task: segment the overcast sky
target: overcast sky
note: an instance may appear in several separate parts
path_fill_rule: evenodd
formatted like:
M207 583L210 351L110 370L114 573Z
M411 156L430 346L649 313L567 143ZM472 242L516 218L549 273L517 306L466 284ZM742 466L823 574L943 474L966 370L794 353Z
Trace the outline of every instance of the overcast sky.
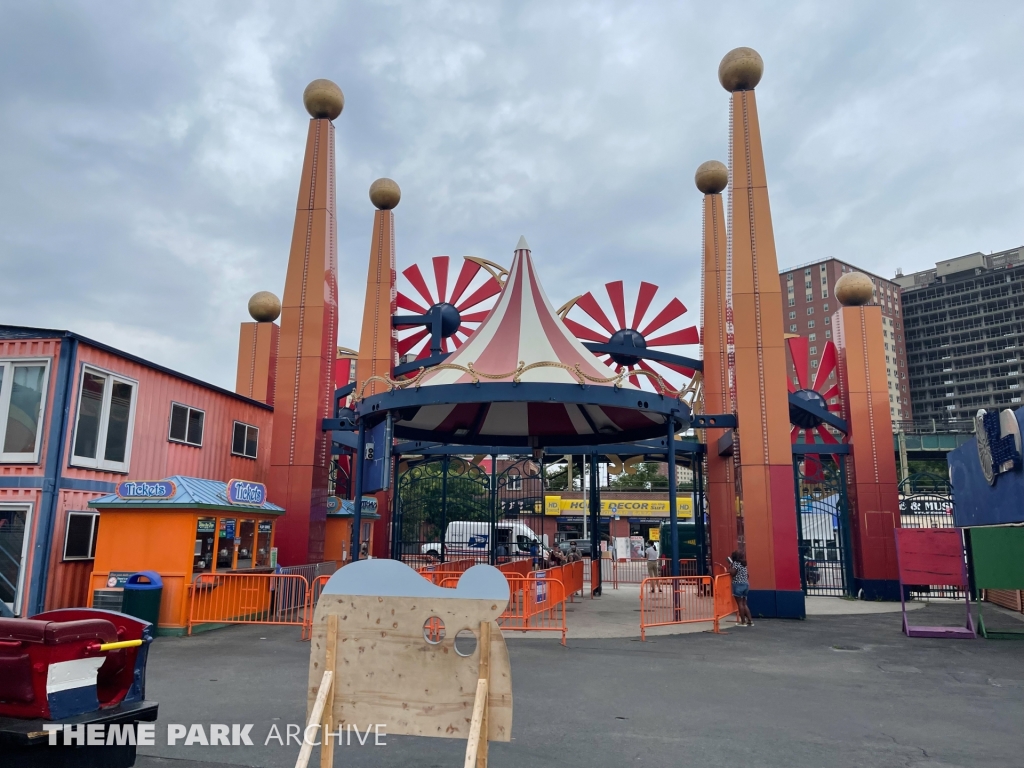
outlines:
M529 239L541 279L555 305L613 279L626 279L629 296L643 278L678 296L699 318L701 213L692 173L705 159L727 160L728 96L717 82L717 65L726 51L744 44L760 51L766 70L757 92L780 267L835 256L883 275L926 268L941 259L1024 244L1024 79L1019 74L1024 2L598 3L532 2L252 3L0 2L0 323L70 329L233 389L239 322L247 320L246 301L255 290L282 292L308 115L301 104L302 88L315 77L331 78L345 91L346 104L337 126L341 345L357 345L373 209L366 192L375 177L394 177L404 192L396 214L399 269L439 254L478 255L507 265L520 233Z

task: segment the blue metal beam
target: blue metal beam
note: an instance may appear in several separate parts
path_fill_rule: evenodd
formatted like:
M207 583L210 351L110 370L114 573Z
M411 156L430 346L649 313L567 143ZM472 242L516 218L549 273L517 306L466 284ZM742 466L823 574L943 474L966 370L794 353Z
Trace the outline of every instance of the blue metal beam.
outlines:
M792 445L792 453L796 455L811 454L850 454L850 444L804 443L796 443Z
M703 371L703 361L683 356L628 345L588 342L584 342L583 346L594 353L627 355L632 357L680 365L699 371Z
M849 428L847 422L843 419L822 408L816 406L800 398L796 397L794 393L789 393L788 398L788 402L791 407L796 407L803 411L816 417L822 421L834 427L845 434L849 434Z

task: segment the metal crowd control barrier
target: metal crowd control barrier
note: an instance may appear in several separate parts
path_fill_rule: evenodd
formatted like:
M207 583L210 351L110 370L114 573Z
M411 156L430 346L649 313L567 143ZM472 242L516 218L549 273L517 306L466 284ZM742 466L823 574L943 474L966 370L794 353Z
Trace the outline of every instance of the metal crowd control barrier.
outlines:
M312 583L314 579L322 575L332 575L337 569L337 564L333 561L327 561L323 562L292 566L285 566L280 568L278 573L286 575L300 575L304 577L308 583Z
M640 588L640 626L641 640L646 640L646 630L651 627L703 622L712 622L714 633L720 633L720 621L737 610L731 591L731 575L712 576L655 577L644 579Z
M547 572L539 571L525 577L514 575L505 575L509 582L510 596L508 606L497 622L503 630L518 631L553 631L561 634L561 644L565 646L567 633L565 618L565 588L560 579L549 576Z
M307 603L304 614L304 620L302 630L302 640L309 640L311 636L313 617L317 603L325 585L330 578L330 575L322 575L315 578L310 585L307 594Z
M438 584L454 574L460 574L477 564L477 560L470 558L462 559L429 565L419 568L418 572L433 583Z
M189 587L189 610L187 633L191 634L194 626L202 624L245 624L304 625L309 586L305 577L296 574L202 573Z

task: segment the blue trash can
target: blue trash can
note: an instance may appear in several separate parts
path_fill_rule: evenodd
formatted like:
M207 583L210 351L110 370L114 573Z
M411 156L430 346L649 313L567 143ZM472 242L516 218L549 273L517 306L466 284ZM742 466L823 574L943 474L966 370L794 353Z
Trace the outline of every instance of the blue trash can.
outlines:
M131 575L125 582L121 612L149 622L156 628L158 624L163 584L162 579L158 573L151 571L143 571Z

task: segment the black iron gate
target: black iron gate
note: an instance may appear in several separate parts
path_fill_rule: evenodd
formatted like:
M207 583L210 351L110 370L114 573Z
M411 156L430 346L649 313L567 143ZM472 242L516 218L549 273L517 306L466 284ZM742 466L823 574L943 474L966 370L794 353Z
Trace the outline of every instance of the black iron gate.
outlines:
M414 564L470 557L485 562L492 561L495 522L491 475L477 464L455 455L411 461L398 473L395 515L392 531L392 557Z
M794 476L796 492L798 536L802 587L807 595L851 596L853 590L853 577L849 520L849 506L846 489L845 455L798 454L794 451Z
M403 466L398 475L395 517L392 533L392 557L415 564L469 558L494 564L517 558L543 557L535 543L541 537L537 530L537 520L543 520L543 486L541 464L531 459L490 457L490 470L469 459L456 455L410 461Z

